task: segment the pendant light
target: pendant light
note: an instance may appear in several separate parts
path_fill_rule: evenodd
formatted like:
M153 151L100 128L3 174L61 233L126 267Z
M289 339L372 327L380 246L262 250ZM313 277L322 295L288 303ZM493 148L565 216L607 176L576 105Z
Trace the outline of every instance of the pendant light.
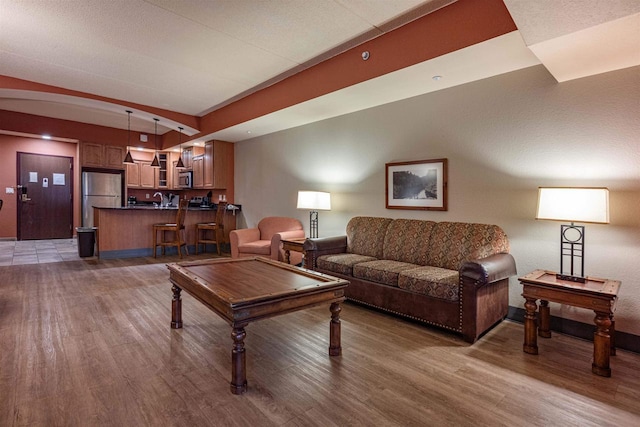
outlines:
M179 149L179 158L176 164L176 169L185 169L185 167L181 156L182 152L181 143L181 138L183 127L178 127L180 133L179 134L179 140L180 144Z
M155 168L159 168L160 166L157 149L157 126L159 119L155 118L154 117L155 125L155 141L154 145L156 150L155 153L154 158L150 166Z
M127 149L127 153L123 162L125 164L134 164L134 161L130 152L130 118L132 111L128 110L126 110L126 111L128 115L128 132Z

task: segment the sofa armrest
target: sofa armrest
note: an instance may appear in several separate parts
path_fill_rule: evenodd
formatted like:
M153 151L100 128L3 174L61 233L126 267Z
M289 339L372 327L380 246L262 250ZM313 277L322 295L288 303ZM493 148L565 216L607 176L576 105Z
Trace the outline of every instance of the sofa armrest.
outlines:
M304 230L290 230L276 233L272 236L271 241L271 259L282 261L284 260L284 252L281 248L281 239L305 238L305 234Z
M503 253L492 255L482 259L464 262L460 270L460 275L470 279L478 285L495 282L516 275L516 267L514 257L510 254Z
M231 250L231 258L238 258L239 253L238 246L248 242L260 240L260 232L258 228L248 228L246 229L238 229L230 231L229 235Z
M500 253L482 259L465 262L460 269L461 299L461 330L465 341L473 344L481 335L507 316L509 305L509 277L516 274L516 267L514 259L509 253Z
M318 257L322 255L332 254L345 253L347 248L347 235L343 236L337 236L325 238L310 239L306 239L303 245L305 256L304 260L305 268L311 269L315 269L317 266L316 262Z

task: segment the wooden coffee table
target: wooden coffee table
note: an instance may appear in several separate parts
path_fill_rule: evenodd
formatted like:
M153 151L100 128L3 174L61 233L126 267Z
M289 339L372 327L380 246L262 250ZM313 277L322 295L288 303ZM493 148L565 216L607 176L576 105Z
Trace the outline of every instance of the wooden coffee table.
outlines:
M182 328L182 314L181 291L184 290L228 322L232 328L232 360L231 393L240 394L247 390L246 369L246 358L244 344L246 326L251 322L316 306L322 304L330 304L331 317L329 355L336 356L341 354L340 303L345 300L344 290L350 282L320 273L295 267L265 258L220 259L168 264L173 294L171 328Z
M610 360L610 355L615 355L615 323L613 315L621 282L616 280L602 279L588 277L585 283L581 283L559 279L554 272L542 270L536 270L518 279L524 287L522 295L525 299L525 327L523 351L530 354L538 354L537 335L547 338L551 337L549 301L589 309L595 311L594 354L592 366L592 372L597 375L611 377ZM541 300L539 311L539 319L536 319L537 299Z

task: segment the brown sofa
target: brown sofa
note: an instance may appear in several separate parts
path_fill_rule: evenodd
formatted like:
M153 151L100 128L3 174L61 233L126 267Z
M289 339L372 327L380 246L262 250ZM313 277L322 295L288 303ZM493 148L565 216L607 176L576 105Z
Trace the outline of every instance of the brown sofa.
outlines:
M347 299L453 331L461 334L465 341L473 343L484 333L506 317L508 309L508 278L516 273L515 261L509 253L509 243L506 235L500 227L493 225L368 217L354 217L348 223L345 236L306 240L304 244L306 268L349 280L350 284L345 291Z

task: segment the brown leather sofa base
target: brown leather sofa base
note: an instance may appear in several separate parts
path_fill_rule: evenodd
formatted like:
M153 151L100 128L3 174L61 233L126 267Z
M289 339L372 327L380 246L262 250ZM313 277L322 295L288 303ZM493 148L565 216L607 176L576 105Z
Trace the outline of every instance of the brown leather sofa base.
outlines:
M390 286L319 269L316 263L318 256L346 252L346 237L340 236L330 238L306 240L304 244L305 258L305 267L333 276L349 280L350 284L344 292L347 299L388 312L449 330L461 334L465 341L472 343L506 317L508 312L509 286L509 277L516 274L515 261L511 255L506 253L496 254L480 260L467 261L460 267L459 293L460 297L458 301L450 301L421 294Z

